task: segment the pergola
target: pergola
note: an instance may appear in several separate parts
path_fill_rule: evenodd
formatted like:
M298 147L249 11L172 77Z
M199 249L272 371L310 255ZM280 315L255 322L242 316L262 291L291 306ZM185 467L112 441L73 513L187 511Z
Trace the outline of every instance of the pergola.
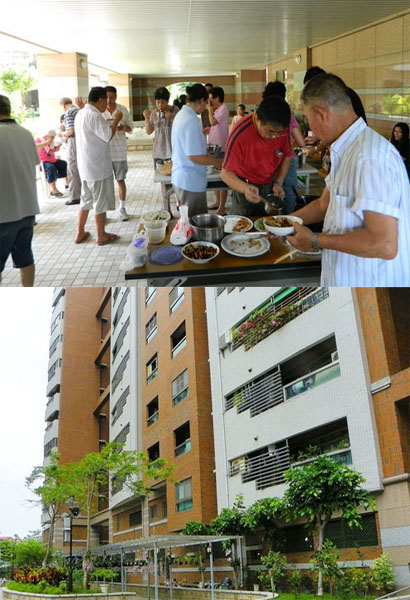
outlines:
M121 591L126 591L126 580L123 576L123 558L125 553L131 551L147 551L152 550L154 554L154 580L155 600L159 600L158 552L161 548L171 550L172 548L189 546L206 545L210 563L211 591L212 600L214 600L214 582L213 543L236 540L241 545L242 536L192 535L158 535L129 540L97 547L91 548L92 555L107 555L120 554L121 558ZM170 565L169 590L169 594L170 600L172 600L173 596L172 574ZM239 552L240 561L242 561L240 550ZM149 585L149 572L148 574L148 587Z

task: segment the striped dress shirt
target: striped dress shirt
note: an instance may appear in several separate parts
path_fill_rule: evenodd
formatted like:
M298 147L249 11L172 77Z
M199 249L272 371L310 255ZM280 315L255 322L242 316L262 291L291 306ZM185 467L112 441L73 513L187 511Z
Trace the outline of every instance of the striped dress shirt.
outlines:
M330 147L332 170L325 180L330 193L330 200L325 219L323 229L330 234L344 234L364 227L364 211L371 211L394 217L398 224L398 254L393 260L360 257L334 250L323 249L321 282L321 286L349 286L353 287L380 286L410 286L410 185L403 162L396 149L384 138L366 125L362 118L358 118Z

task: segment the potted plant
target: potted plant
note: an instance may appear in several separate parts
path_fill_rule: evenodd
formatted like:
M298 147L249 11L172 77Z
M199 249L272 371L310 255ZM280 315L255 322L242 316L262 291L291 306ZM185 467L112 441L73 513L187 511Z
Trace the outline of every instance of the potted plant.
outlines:
M109 589L109 583L106 583L106 580L112 580L117 578L118 573L112 569L101 567L97 567L99 568L94 569L92 573L92 577L94 581L101 580L105 580L100 585L101 592L107 594Z

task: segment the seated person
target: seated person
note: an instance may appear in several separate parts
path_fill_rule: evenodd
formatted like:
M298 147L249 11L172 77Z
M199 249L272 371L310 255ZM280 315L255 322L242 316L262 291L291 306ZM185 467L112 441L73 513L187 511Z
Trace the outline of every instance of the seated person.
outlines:
M66 178L66 185L68 185L67 172L67 162L56 157L55 153L60 148L60 144L55 143L56 134L55 130L51 130L42 138L39 137L35 139L35 142L39 157L43 165L46 175L47 180L50 185L51 190L50 195L56 197L60 197L64 195L56 188L56 182L58 178Z
M410 150L409 127L405 122L399 122L394 126L391 134L390 141L398 151L403 161L410 178Z

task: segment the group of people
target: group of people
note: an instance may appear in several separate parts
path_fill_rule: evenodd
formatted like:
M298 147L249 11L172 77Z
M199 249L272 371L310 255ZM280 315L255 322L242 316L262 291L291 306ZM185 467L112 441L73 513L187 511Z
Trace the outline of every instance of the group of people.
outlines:
M265 215L263 198L271 192L285 200L285 212L302 217L304 225L295 224L295 234L287 239L297 249L303 251L322 250L322 285L373 286L410 285L410 188L407 173L409 161L408 125L399 122L394 128L390 142L367 126L363 106L357 94L338 77L315 67L307 71L301 99L304 113L309 125L309 135L305 139L286 99L286 88L281 82L271 82L266 86L261 103L254 112L247 115L245 105L238 105L237 116L231 126L223 88L211 85L194 84L186 89L185 103L179 106L169 104L170 94L164 86L155 91L155 109L143 112L146 132L155 134L153 149L154 167L172 159L172 183L179 205L187 205L190 216L208 211L206 195L208 165L221 170L221 179L232 191L232 214L254 217ZM1 256L0 273L10 253L14 266L20 268L23 285L31 285L34 278L34 263L31 250L34 216L39 212L33 176L35 165L41 161L54 196L61 196L55 184L58 177L65 178L70 192L69 204L80 204L75 242L80 245L90 237L86 224L90 209L94 209L98 245L113 243L119 236L105 230L106 212L115 208L113 173L118 185L121 220L129 218L125 209L127 165L126 132L132 132L132 121L126 108L116 102L116 88L92 87L86 104L80 99L63 98L61 102L64 112L63 135L68 145L68 166L56 156L55 131L50 131L35 143L31 135L11 119L9 99L0 95L0 175L7 200L0 208ZM292 143L320 148L329 155L325 189L319 198L295 213L296 183L296 158L292 150ZM224 215L227 191L218 192L216 205L210 207ZM324 221L323 231L317 234L305 225ZM219 149L210 153L207 146Z

